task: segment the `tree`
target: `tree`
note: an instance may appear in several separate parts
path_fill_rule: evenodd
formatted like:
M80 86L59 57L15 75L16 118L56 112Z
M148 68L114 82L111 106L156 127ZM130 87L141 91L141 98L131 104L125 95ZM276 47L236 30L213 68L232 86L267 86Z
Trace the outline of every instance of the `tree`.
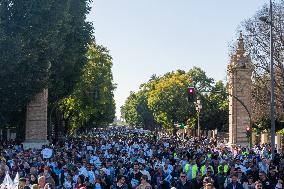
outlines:
M222 81L217 81L219 82L216 82L210 93L206 94L202 97L202 101L203 107L201 117L201 126L203 126L203 129L207 129L209 130L216 129L224 131L228 131L228 120L229 116L228 97L226 87L223 83Z
M92 27L90 23L85 20L87 14L89 10L89 0L80 1L72 0L33 0L27 1L5 0L0 0L0 90L0 98L2 99L0 103L0 113L7 123L17 114L22 115L17 119L24 119L26 105L37 93L48 87L50 88L50 102L52 103L69 94L80 74L82 68L86 61L84 55L87 49L87 45L91 39Z
M70 124L69 130L82 129L88 129L93 128L97 126L103 126L113 122L115 115L115 105L113 92L115 87L111 70L112 66L112 59L108 51L105 47L92 43L89 47L88 53L86 55L88 61L83 69L83 73L72 94L60 101L60 109L63 113L66 120L68 120L68 124Z
M53 50L51 46L56 45L51 34L51 28L55 26L59 20L58 19L47 21L45 19L50 17L53 6L50 1L6 1L2 0L0 4L1 13L0 20L1 27L0 46L0 54L1 60L0 67L1 71L0 78L0 86L1 105L1 112L17 111L21 111L30 99L31 100L34 95L42 89L47 86L48 80L48 69L50 65L50 62L54 60L53 54L57 49Z
M270 103L270 59L269 61L270 53L270 47L269 24L263 22L258 18L268 15L269 9L268 5L264 5L253 17L244 21L241 27L243 31L245 38L245 46L247 51L250 55L253 63L255 67L253 80L252 105L252 114L254 122L262 122L264 120L269 118L269 108L267 108ZM284 50L283 29L284 22L283 18L284 14L284 1L282 0L277 3L273 3L274 9L274 18L273 16L274 24L273 28L274 42L274 52L273 57L275 64L275 81L276 103L276 108L277 120L281 120L284 115L283 106L284 108L284 71L283 62L284 58L283 54Z
M186 90L189 77L184 73L177 71L178 72L173 72L165 74L155 85L154 89L149 92L148 104L150 108L153 112L156 122L162 125L166 128L173 128L175 123L184 123L188 119L189 113L190 115L193 113L194 105L192 104L188 104Z
M155 129L156 125L157 125L154 119L153 113L150 109L148 105L148 91L146 91L146 84L142 84L140 89L137 93L131 92L125 103L121 108L122 117L126 120L127 123L133 126L137 126L142 127L145 129L149 129L150 130Z
M139 120L139 116L137 110L138 102L137 98L137 94L134 93L136 92L130 92L130 94L126 100L124 105L121 108L121 114L123 118L124 120L125 118L126 123L132 126L135 126L140 125Z
M187 125L191 128L195 128L197 124L197 116L194 103L189 103L187 100L187 88L190 86L195 88L197 93L198 98L202 100L203 108L201 112L201 125L203 128L225 130L228 124L228 104L228 100L225 85L220 81L213 86L214 82L212 78L207 77L205 72L202 69L194 67L187 72L180 70L169 72L159 77L153 75L148 82L141 85L138 92L131 92L125 103L121 108L122 115L128 124L135 126L140 126L147 128L155 129L159 126L163 126L165 128L173 129L175 123Z
M158 125L155 120L153 113L150 109L148 105L148 100L150 91L154 89L155 85L159 80L161 78L157 77L154 73L154 75L152 75L148 82L141 84L138 92L131 92L130 95L125 102L125 103L121 108L121 113L126 122L127 123L133 126L138 126L143 127L143 128L152 130L156 128L157 128Z
M57 30L58 34L58 40L61 44L60 50L57 57L53 62L50 70L49 77L49 100L50 104L53 104L64 97L70 94L73 90L79 79L82 74L82 70L87 61L86 54L88 50L88 46L92 41L93 28L91 23L86 21L86 17L90 10L89 4L90 0L85 0L81 1L75 0L66 0L65 15L64 24L61 24ZM59 1L58 1L61 6L65 6Z
M173 127L174 123L187 123L188 119L192 119L196 116L195 111L195 104L187 102L187 95L186 90L188 86L194 86L197 92L210 90L213 79L207 77L204 71L196 67L194 67L187 72L182 70L178 70L175 72L166 73L163 77L161 77L155 85L150 93L148 101L149 107L153 111L154 115L156 121L165 127L169 128ZM202 95L201 93L197 95Z

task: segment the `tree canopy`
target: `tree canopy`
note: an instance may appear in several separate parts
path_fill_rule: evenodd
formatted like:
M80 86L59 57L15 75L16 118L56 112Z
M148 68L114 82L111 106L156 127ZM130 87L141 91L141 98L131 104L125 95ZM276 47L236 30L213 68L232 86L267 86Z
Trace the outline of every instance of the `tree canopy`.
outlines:
M93 42L89 47L89 49L86 55L87 60L87 64L84 66L82 75L79 81L76 85L75 89L70 95L59 102L60 106L60 109L64 116L64 119L68 120L70 126L69 130L79 129L77 128L89 129L98 126L103 126L113 122L115 115L115 104L113 96L113 92L115 87L111 70L112 66L112 59L110 55L108 50L104 47L97 44Z
M121 108L122 115L126 121L131 125L144 127L154 129L158 126L162 126L165 128L173 128L175 124L180 124L182 123L190 125L190 127L195 127L197 123L195 105L196 104L187 102L187 89L190 85L196 89L204 107L201 112L201 123L202 128L216 129L214 128L222 129L227 127L228 118L219 115L228 114L228 99L226 93L226 86L220 81L213 86L214 80L206 75L204 71L199 68L195 67L187 71L179 70L167 73L162 76L158 77L154 75L148 82L141 85L139 92L131 92L125 103ZM148 122L142 121L146 119ZM142 108L145 111L141 111Z
M259 129L267 129L269 124L270 114L269 108L270 100L270 34L269 32L270 28L269 24L260 20L260 17L267 17L269 13L269 9L268 5L264 5L254 16L244 21L240 27L244 35L245 41L245 47L251 58L255 68L253 75L252 107L252 114L253 120L258 126ZM284 20L282 19L284 15L284 1L282 0L281 1L273 3L273 26L274 48L274 52L273 57L275 65L275 77L276 113L277 123L284 119L284 67L283 68L284 53L283 44L284 46L283 35L283 30Z
M79 1L75 0L31 0L27 1L5 0L0 0L0 99L0 114L3 119L0 119L1 123L11 121L18 112L24 112L27 104L37 93L48 87L49 89L49 102L52 104L70 93L73 89L81 73L82 68L86 62L85 54L87 50L87 46L92 38L92 24L86 21L86 16L90 9L88 0Z

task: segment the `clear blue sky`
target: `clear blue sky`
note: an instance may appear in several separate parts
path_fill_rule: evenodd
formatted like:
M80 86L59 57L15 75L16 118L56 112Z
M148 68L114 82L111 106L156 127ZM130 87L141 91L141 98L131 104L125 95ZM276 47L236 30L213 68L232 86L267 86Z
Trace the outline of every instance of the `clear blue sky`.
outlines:
M115 92L115 97L117 109L117 115L120 115L120 108L131 91L138 91L139 85L149 80L150 76L154 74L161 75L167 72L178 69L187 70L195 66L201 67L208 75L216 80L225 80L226 76L226 68L229 59L228 54L229 50L228 45L237 38L238 27L243 20L252 16L264 3L268 3L268 0L166 0L94 0L88 20L92 21L95 29L95 35L97 43L106 46L110 51L110 53L113 58L113 70L114 80L117 84L117 88Z

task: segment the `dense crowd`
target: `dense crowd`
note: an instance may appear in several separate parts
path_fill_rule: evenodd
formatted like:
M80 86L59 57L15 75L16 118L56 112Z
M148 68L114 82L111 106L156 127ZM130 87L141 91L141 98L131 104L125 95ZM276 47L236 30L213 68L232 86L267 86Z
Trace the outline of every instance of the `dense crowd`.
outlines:
M271 159L270 145L257 145L250 149L239 146L228 147L224 144L204 138L200 139L189 137L182 138L159 135L141 130L135 130L120 127L116 128L96 130L88 134L70 138L64 142L58 142L45 146L39 150L34 149L24 150L21 144L5 141L0 144L0 178L1 188L40 189L149 189L153 188L160 189L168 189L172 188L183 189L251 189L257 188L270 189L283 189L284 161L283 155L276 153L275 159Z

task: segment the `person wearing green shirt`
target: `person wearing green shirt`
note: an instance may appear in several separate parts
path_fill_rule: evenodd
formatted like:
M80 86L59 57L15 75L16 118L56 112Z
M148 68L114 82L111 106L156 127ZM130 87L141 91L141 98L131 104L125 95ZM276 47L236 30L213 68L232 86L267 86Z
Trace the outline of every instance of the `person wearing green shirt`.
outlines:
M187 175L188 180L192 180L192 179L196 178L196 174L198 170L198 167L197 166L194 158L191 158L190 161L190 163L186 163L183 169L183 170Z
M202 166L201 169L202 176L204 176L209 168L210 169L213 171L213 175L214 174L214 170L212 166L212 165L209 164L211 163L210 160L208 160L204 163L206 164Z

